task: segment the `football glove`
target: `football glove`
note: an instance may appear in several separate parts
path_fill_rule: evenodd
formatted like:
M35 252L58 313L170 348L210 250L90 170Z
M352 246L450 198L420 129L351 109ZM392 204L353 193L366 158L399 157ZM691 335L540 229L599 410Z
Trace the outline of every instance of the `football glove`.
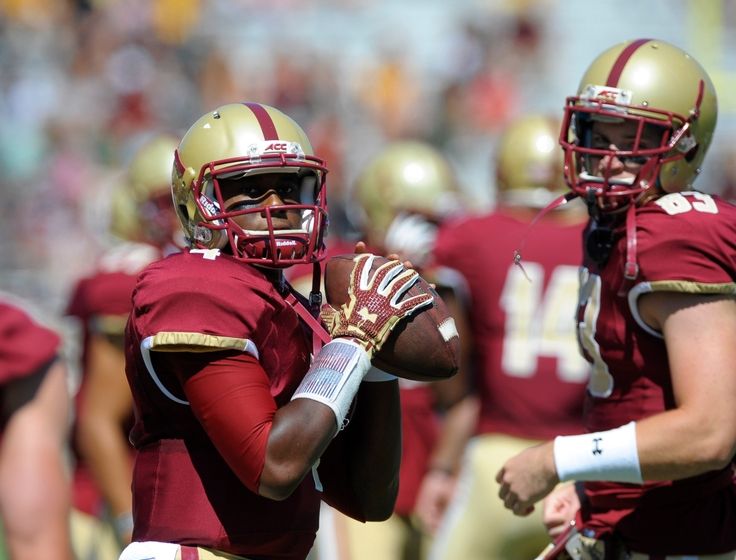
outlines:
M432 304L434 297L426 292L403 300L401 299L420 277L414 269L407 269L399 261L393 260L382 265L374 272L370 272L376 255L365 253L356 256L348 285L348 300L337 309L328 304L322 306L321 317L328 331L333 338L353 338L371 356L380 349L397 323L421 308Z

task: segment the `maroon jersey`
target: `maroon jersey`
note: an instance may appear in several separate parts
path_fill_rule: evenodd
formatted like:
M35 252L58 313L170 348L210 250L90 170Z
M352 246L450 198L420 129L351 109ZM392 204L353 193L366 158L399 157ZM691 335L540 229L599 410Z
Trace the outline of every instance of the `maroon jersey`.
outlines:
M439 436L440 422L436 409L434 394L426 383L399 379L402 429L402 442L401 465L399 476L399 490L394 510L399 515L408 516L413 513L420 486L427 471L431 455Z
M669 194L636 210L639 274L633 286L624 285L623 271L626 260L626 238L620 230L607 263L600 269L588 261L582 272L578 326L581 346L593 365L585 417L586 428L590 431L607 430L675 407L666 348L662 336L642 322L637 311L637 297L652 290L734 294L736 278L736 208L716 197L694 192ZM714 554L736 549L736 488L731 467L723 470L673 482L646 483L642 485L604 482L585 482L585 491L588 504L579 513L578 526L594 529L598 534L618 533L630 549L651 554Z
M89 350L90 334L95 333L122 338L126 322L132 306L132 294L138 273L148 264L161 257L160 250L148 244L126 242L118 245L103 255L92 273L78 281L75 285L65 313L80 320L82 329L82 350L81 354L82 372L81 384L75 398L77 410L81 410L81 406L86 395L86 372ZM92 515L100 515L104 506L101 494L83 458L74 448L76 455L73 484L73 504L75 508ZM131 422L127 429L132 425L132 411Z
M31 375L38 372L40 368L49 364L56 357L61 341L57 333L37 323L23 310L16 304L4 299L0 299L0 385L4 385L10 381Z
M563 223L555 216L543 218L530 231L528 222L517 219L512 212L500 210L494 213L447 224L440 231L435 250L437 264L457 270L467 281L470 298L468 306L470 326L473 333L473 356L475 383L480 399L479 433L499 433L531 439L547 439L559 434L582 432L581 418L585 384L590 369L580 355L575 337L575 316L579 268L582 257L582 223ZM514 252L525 240L521 257L524 271L513 263Z
M254 408L263 407L267 400L273 407L286 405L309 367L311 340L295 312L263 271L212 250L192 250L170 256L149 266L140 276L133 297L134 308L126 331L127 374L135 400L136 423L130 437L138 450L134 473L134 541L155 540L201 546L250 557L304 558L313 544L318 522L320 496L313 478L308 476L288 499L278 502L257 495L257 479L263 464L256 458L265 456L265 449L253 449L244 454L254 477L245 481L238 477L212 442L214 434L206 432L187 401L181 379L167 368L157 367L166 351L202 356L202 352L233 351L256 356L269 378L266 386L244 374L239 391L246 391ZM243 411L243 424L249 421L248 411ZM261 426L245 426L245 430L259 430Z
M137 275L146 265L161 257L160 251L153 246L136 243L124 243L105 254L92 274L78 281L75 287L66 311L67 315L78 317L83 321L86 335L90 329L109 334L122 334L129 313L132 306L131 298Z

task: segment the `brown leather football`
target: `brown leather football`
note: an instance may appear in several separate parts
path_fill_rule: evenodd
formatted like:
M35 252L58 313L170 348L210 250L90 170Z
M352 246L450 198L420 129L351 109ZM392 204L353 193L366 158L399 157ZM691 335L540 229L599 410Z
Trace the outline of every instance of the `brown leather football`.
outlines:
M458 370L460 358L460 340L454 322L444 302L438 294L421 276L403 297L409 297L423 293L433 294L433 304L419 309L407 318L403 319L397 324L380 350L373 356L372 363L377 368L403 378L422 381L431 381L445 379L455 374ZM331 257L326 264L324 282L326 299L334 308L348 301L348 287L350 274L352 270L354 254L344 254ZM372 266L373 271L389 260L378 255Z

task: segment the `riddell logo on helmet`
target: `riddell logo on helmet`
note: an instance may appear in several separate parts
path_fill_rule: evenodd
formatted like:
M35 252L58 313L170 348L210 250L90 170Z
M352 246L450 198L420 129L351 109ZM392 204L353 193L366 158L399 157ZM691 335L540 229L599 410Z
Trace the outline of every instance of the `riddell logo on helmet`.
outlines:
M276 151L278 152L287 151L287 142L274 142L269 144L264 147L264 152Z
M217 205L203 194L199 196L199 201L204 210L210 215L215 215L219 213L219 209Z

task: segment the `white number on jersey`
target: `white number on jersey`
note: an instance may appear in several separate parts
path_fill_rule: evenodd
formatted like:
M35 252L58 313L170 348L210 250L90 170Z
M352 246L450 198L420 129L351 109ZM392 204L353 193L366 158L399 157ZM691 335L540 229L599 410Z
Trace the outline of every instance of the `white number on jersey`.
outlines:
M216 248L212 248L210 249L191 249L190 252L192 254L202 254L202 257L207 260L215 260L220 254L220 249Z
M666 211L670 215L675 215L693 211L704 213L717 214L718 210L716 203L710 195L704 193L693 191L686 191L679 193L671 193L656 200L655 203ZM694 199L692 202L688 199Z
M588 270L583 268L580 272L579 308L584 310L582 318L578 323L578 335L580 344L593 363L593 367L588 386L589 392L594 396L604 398L611 394L613 387L613 378L607 365L602 358L599 345L595 339L597 320L600 312L601 288L601 278L597 275L591 275Z
M503 369L508 375L516 377L532 377L536 371L539 357L552 357L557 359L557 373L560 379L567 382L582 382L588 377L589 365L580 354L575 334L575 314L578 285L578 267L567 265L556 266L544 291L544 268L537 263L525 262L524 267L528 275L528 280L518 266L510 265L500 300L500 304L506 315L502 362Z

